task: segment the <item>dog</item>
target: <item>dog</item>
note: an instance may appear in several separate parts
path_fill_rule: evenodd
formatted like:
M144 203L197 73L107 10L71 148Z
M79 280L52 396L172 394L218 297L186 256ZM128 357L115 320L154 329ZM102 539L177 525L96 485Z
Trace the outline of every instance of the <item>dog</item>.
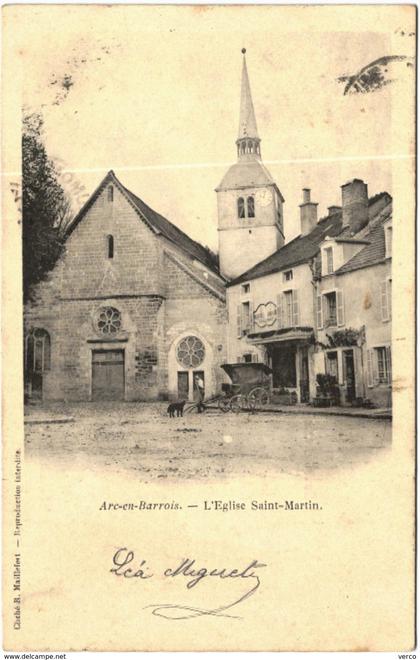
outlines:
M176 417L183 416L183 411L186 401L182 401L178 402L173 402L168 405L167 412L169 415L169 417Z

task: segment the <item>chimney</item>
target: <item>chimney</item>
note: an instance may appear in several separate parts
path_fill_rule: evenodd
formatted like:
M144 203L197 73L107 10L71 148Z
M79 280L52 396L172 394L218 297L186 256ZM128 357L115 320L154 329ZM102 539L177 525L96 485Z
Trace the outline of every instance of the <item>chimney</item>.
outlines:
M333 206L328 207L328 216L331 216L339 212L341 212L342 208L341 206L337 206L333 205Z
M301 235L305 235L311 232L315 227L317 223L317 209L318 203L311 202L311 193L310 189L305 188L303 191L303 202L300 206L301 226Z
M349 226L352 234L358 233L367 223L369 218L368 207L368 186L361 179L355 179L341 186L342 191L343 226Z

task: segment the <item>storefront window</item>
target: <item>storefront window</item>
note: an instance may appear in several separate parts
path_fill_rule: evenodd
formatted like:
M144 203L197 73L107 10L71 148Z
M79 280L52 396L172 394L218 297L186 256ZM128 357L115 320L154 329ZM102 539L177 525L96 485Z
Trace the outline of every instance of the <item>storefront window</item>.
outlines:
M331 352L327 353L326 368L327 373L332 376L334 376L337 380L338 382L338 358L336 350L335 352Z

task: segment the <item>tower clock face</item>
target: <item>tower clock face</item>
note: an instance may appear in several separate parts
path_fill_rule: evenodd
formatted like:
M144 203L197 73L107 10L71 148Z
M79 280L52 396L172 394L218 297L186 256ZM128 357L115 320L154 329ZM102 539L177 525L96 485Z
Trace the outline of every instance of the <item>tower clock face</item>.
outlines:
M267 206L272 202L273 196L272 192L270 189L264 188L259 190L256 194L256 199L259 205L263 206Z

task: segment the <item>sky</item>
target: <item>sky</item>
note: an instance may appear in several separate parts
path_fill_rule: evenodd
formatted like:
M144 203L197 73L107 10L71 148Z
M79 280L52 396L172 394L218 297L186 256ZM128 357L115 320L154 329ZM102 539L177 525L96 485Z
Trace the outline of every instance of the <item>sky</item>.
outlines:
M16 51L24 63L23 104L32 111L42 111L45 122L45 142L49 155L58 162L62 183L70 194L75 212L111 168L127 188L194 238L217 251L217 219L216 188L230 164L235 161L239 111L242 48L246 46L248 70L261 143L262 157L283 195L286 241L299 233L299 205L302 200L302 188L311 188L313 201L319 202L319 217L325 216L329 205L340 205L342 184L355 176L368 182L370 196L385 190L392 194L392 170L398 159L410 157L407 135L391 131L394 89L410 74L402 63L393 72L395 82L369 94L343 94L345 85L337 79L344 75L352 75L373 61L387 55L411 55L414 46L400 9L396 23L394 6L241 6L33 6L32 19L16 29Z

